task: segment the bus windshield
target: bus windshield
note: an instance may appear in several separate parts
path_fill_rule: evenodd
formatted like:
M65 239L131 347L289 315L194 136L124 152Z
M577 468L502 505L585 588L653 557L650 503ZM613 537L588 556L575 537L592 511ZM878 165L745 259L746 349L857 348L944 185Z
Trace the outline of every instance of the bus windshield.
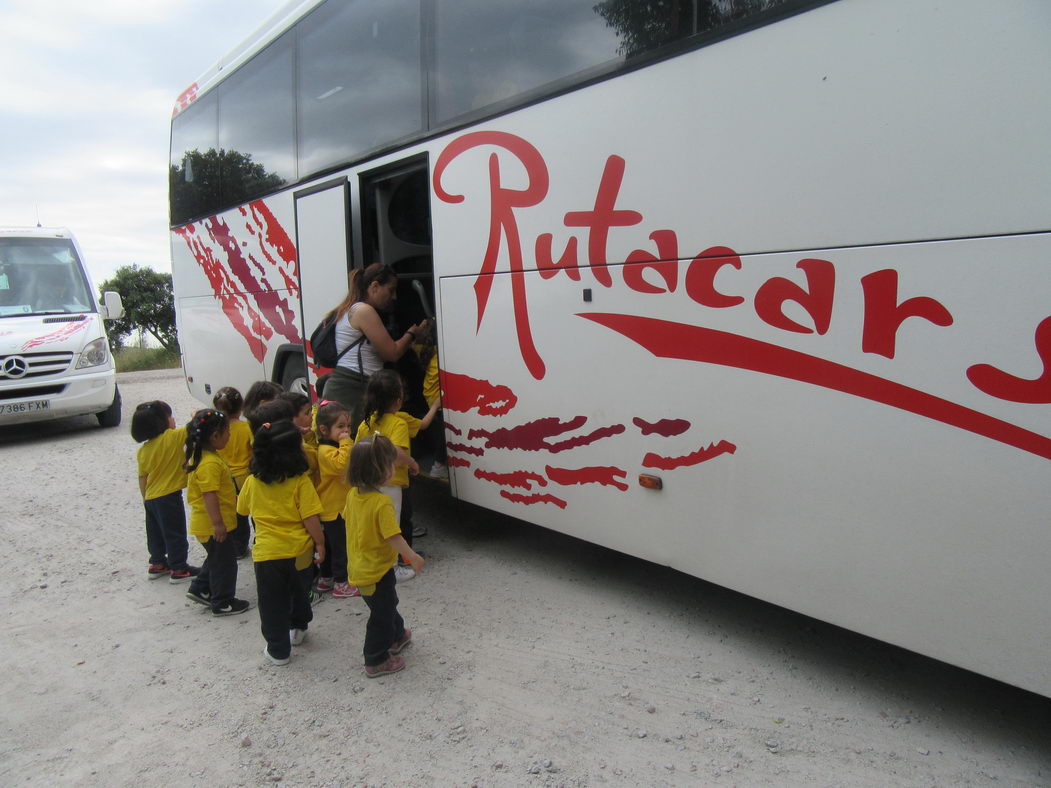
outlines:
M94 311L94 300L90 295L73 244L68 239L35 238L0 239L0 318L29 315L79 313Z

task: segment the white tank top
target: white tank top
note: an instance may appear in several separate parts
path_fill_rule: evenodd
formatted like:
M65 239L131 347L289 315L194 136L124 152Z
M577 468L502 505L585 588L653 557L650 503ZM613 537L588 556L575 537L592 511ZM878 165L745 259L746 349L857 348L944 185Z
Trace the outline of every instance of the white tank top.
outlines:
M347 352L339 359L337 366L368 376L373 374L383 367L383 362L373 346L366 338L363 342ZM350 326L350 318L361 302L353 305L337 324L335 334L337 352L341 351L357 340L362 336L362 332ZM359 368L359 349L360 355L361 368Z

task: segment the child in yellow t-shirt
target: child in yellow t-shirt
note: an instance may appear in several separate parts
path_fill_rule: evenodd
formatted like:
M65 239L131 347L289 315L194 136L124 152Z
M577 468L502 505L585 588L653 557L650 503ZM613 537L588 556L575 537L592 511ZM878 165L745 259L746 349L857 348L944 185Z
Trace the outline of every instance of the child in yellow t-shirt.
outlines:
M262 423L255 433L251 471L238 497L237 512L252 515L256 528L256 538L253 553L262 633L266 641L264 656L276 665L288 665L292 646L303 643L312 614L309 592L313 574L310 568L315 549L319 560L324 560L324 541L318 516L323 511L317 493L307 474L307 465L299 429L289 420Z
M326 550L325 559L320 565L320 574L315 588L320 592L332 592L333 598L347 598L359 595L356 588L348 583L345 526L342 514L350 488L346 481L347 467L352 444L349 432L350 414L347 408L338 402L327 402L318 409L316 420L316 429L319 437L318 460L320 481L317 489L323 508L321 523L325 536Z
M186 427L187 438L185 446L186 468L189 474L187 496L191 508L190 531L204 547L207 557L197 577L192 581L187 597L193 601L210 606L214 616L226 616L244 613L251 604L235 597L237 574L237 558L233 536L238 526L236 514L236 490L230 469L219 453L228 443L231 432L228 419L220 410L205 409L196 412Z
M397 455L395 472L391 480L381 490L391 497L407 545L412 546L412 508L409 483L409 473L416 475L419 471L418 465L410 453L410 440L419 430L427 427L433 419L438 407L437 401L422 420L418 420L401 410L405 395L401 377L393 370L381 369L369 378L363 404L364 419L359 425L355 441L377 434L387 437L395 447ZM396 578L399 582L412 579L414 573L410 567L401 564L396 569Z
M380 491L396 472L398 450L385 436L377 435L356 441L351 453L348 481L352 486L343 513L346 524L349 578L359 589L370 611L363 650L366 675L370 678L397 672L406 666L399 654L411 641L412 633L399 614L394 565L399 554L417 572L422 570L425 561L407 543L401 532L390 497Z
M442 416L438 413L430 427L421 431L422 452L433 455L433 460L429 469L425 472L431 479L448 480L447 454ZM433 336L429 336L427 340L414 346L418 357L425 370L422 386L422 393L429 407L433 409L440 400L440 375L437 352ZM417 527L414 535L420 536L426 533Z
M199 569L187 563L188 547L182 491L187 482L184 459L185 428L176 428L171 408L167 403L158 400L139 404L132 417L131 434L135 441L143 444L137 452L138 481L144 503L147 546L149 553L148 578L152 580L167 576L172 584L184 582L197 575Z
M293 411L292 422L299 428L302 438L303 450L306 455L309 468L309 475L316 488L319 484L318 461L318 439L313 428L313 410L310 398L303 394L296 392L283 392L277 399L289 403Z
M228 465L238 493L247 476L252 450L252 431L247 422L241 419L244 406L242 396L238 389L231 387L224 387L219 390L213 399L213 406L228 417L230 435L228 443L218 453ZM248 555L251 533L249 517L237 515L237 529L231 534L237 558L243 558Z

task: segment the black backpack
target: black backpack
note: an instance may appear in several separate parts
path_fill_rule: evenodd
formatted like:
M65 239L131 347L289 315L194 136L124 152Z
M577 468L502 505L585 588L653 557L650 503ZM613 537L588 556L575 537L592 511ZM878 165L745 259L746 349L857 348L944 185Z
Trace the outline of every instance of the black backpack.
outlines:
M314 330L309 338L315 363L321 366L329 368L335 368L340 358L353 348L361 344L366 338L363 332L359 338L341 351L337 351L335 328L337 323L335 310L326 315ZM361 369L360 350L359 351L359 370Z

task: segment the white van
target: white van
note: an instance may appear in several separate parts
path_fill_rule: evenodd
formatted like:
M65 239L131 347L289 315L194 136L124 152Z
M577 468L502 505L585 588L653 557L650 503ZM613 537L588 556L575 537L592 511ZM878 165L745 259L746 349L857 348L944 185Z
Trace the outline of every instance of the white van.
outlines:
M12 424L95 413L101 426L114 427L121 422L121 399L116 384L115 367L102 320L119 318L124 312L119 293L106 292L100 305L75 239L67 228L0 228L0 424Z

